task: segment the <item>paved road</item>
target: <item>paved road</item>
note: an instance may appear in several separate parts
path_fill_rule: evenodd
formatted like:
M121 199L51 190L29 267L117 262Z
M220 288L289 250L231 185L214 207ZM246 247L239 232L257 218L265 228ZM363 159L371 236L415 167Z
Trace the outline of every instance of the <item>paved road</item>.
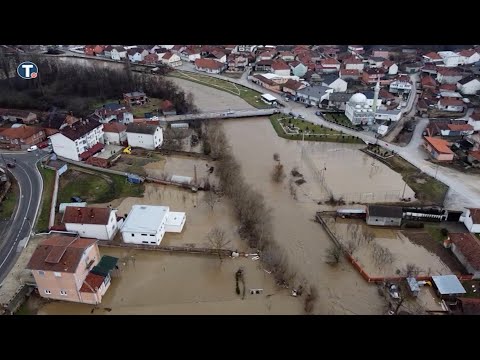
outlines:
M379 145L386 149L393 150L403 158L422 171L444 183L451 188L448 197L452 200L448 203L455 208L461 209L463 207L480 207L480 184L478 176L471 175L452 169L436 165L427 160L428 154L422 149L423 137L422 135L425 128L428 124L429 119L421 119L417 125L411 141L409 145L405 147L401 147L382 141L378 141ZM305 108L303 104L289 102L283 111L287 113L292 111L296 114L302 115L306 120L319 125L339 131L349 135L357 136L366 142L377 142L373 135L362 132L357 132L329 122L322 118L315 115L316 108ZM241 79L234 79L220 75L208 74L208 75L238 84L264 93L268 93L279 98L279 94L267 90L248 81L246 72ZM415 110L413 106L417 97L412 97L411 101L409 101L405 110L410 112ZM192 64L184 63L179 70L195 71Z
M10 170L18 182L20 189L20 196L18 206L15 214L11 220L7 223L7 228L3 235L0 251L0 284L14 264L18 254L21 252L32 231L32 226L36 218L41 198L43 187L43 181L36 167L36 163L45 153L38 149L36 152L28 153L22 153L2 152L3 156L7 161L16 159L16 167Z

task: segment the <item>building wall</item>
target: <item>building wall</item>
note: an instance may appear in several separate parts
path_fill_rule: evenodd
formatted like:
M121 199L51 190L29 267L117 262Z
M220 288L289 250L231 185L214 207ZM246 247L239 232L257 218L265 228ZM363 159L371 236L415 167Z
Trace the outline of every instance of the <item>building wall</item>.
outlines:
M293 70L293 75L301 78L302 77L305 75L308 69L307 67L302 64L298 64Z
M480 278L480 271L474 269L459 250L456 245L453 242L452 245L451 249L453 253L457 258L461 264L465 267L469 274L472 274L474 279L476 279Z
M471 216L470 215L470 211L468 208L465 213L465 216L464 223L466 227L470 232L475 233L480 233L480 224L473 224L473 220Z
M462 94L469 95L475 95L480 89L480 81L477 80L473 80L466 84L460 86L460 89L459 89Z
M400 226L402 221L402 219L400 218L380 217L368 216L366 221L368 225L385 226Z
M451 56L449 57L443 58L443 61L446 67L456 67L458 66L460 61L460 57L458 56Z
M436 158L439 161L453 161L454 156L453 152L452 154L443 154L439 153Z
M394 75L398 73L398 65L396 64L394 64L390 66L388 70L388 74L390 75Z
M163 141L163 134L159 126L156 131L153 135L148 134L144 134L132 133L127 132L127 140L129 145L133 147L138 147L146 149L153 150L158 147L162 145Z
M58 133L51 136L50 135L50 139L52 144L53 151L58 155L75 161L79 161L79 153L76 148L75 142L66 137L62 133Z
M350 70L357 70L362 71L364 68L365 64L364 63L361 63L357 64L347 64L345 65L345 69Z
M329 85L329 87L333 89L334 92L346 92L348 86L347 82L342 79L339 78Z
M281 76L290 76L290 69L286 70L276 70L275 69L274 74Z
M112 211L110 215L109 222L107 225L87 224L67 223L65 224L67 231L71 231L76 232L82 237L92 238L102 240L111 240L113 237L118 227L116 219L115 212Z
M77 289L80 289L86 277L91 269L99 263L101 258L98 246L99 245L95 244L86 250L80 261L76 272L75 273L75 278L77 285ZM86 266L92 261L92 265L89 267Z

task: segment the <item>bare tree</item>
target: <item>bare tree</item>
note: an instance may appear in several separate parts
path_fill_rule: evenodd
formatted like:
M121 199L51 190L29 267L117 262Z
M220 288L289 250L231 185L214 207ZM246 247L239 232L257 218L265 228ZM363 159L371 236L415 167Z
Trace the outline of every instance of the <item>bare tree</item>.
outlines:
M311 285L310 289L305 298L304 307L304 309L307 314L311 314L313 312L315 303L318 298L318 291L316 287Z
M393 254L391 253L389 249L381 246L375 243L373 246L372 256L374 264L378 269L382 269L385 265L390 264L393 262L394 258Z
M210 207L211 211L213 211L215 204L219 202L220 201L220 197L213 191L207 191L204 196L204 200L206 204Z
M214 228L210 230L206 237L209 243L212 247L214 249L215 249L219 257L220 261L222 261L223 260L222 255L222 250L232 241L227 238L227 236L225 232L222 228L218 227L214 227Z
M407 277L414 277L418 275L422 270L416 265L412 263L407 263L404 272L405 273Z
M358 247L357 243L353 240L349 240L346 244L346 251L351 255L356 251Z
M277 183L278 183L282 182L286 175L285 174L284 167L281 163L277 163L274 167L272 174L272 180Z
M338 264L340 260L342 251L340 250L342 249L334 244L330 244L332 245L326 250L327 260L326 262L333 265Z
M184 139L188 137L191 132L187 129L173 128L167 128L163 133L163 148L165 149L179 151L183 150L184 146Z

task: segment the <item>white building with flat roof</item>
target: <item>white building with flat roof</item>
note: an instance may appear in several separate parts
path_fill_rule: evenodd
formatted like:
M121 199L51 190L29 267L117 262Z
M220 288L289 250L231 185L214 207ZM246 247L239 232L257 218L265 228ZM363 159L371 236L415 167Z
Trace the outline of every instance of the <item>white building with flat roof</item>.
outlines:
M182 231L186 220L186 214L183 212L171 212L168 206L133 205L121 229L122 238L125 243L159 245L164 237L165 232L174 232L178 233Z

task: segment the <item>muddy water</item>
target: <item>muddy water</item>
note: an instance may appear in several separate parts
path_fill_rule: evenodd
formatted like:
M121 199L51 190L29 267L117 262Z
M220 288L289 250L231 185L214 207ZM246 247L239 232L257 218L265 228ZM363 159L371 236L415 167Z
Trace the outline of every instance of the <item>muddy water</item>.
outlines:
M95 310L93 314L241 314L302 314L302 303L288 294L288 290L277 288L270 276L261 269L259 262L244 258L234 259L226 259L221 263L217 258L188 255L172 255L161 253L142 251L129 251L114 249L102 249L102 254L108 254L121 258L121 277L112 279L111 285L102 301L101 309ZM94 306L62 302L53 302L43 307L38 314L90 314ZM235 293L235 273L240 267L244 268L246 293L244 299ZM250 294L250 289L264 289L262 294ZM110 312L103 310L110 307Z
M356 237L352 235L352 228L350 224L358 224L358 233L362 234L367 231L373 234L375 239L370 243L361 243L352 254L370 276L397 276L399 270L401 275L406 275L407 264L415 265L419 271L419 275L444 275L451 274L451 270L441 260L438 256L430 252L423 247L413 243L398 230L367 226L363 221L345 220L338 219L335 223L330 219L333 229L338 236L343 242ZM386 264L376 264L373 257L373 249L375 244L389 250L393 257L393 261Z

